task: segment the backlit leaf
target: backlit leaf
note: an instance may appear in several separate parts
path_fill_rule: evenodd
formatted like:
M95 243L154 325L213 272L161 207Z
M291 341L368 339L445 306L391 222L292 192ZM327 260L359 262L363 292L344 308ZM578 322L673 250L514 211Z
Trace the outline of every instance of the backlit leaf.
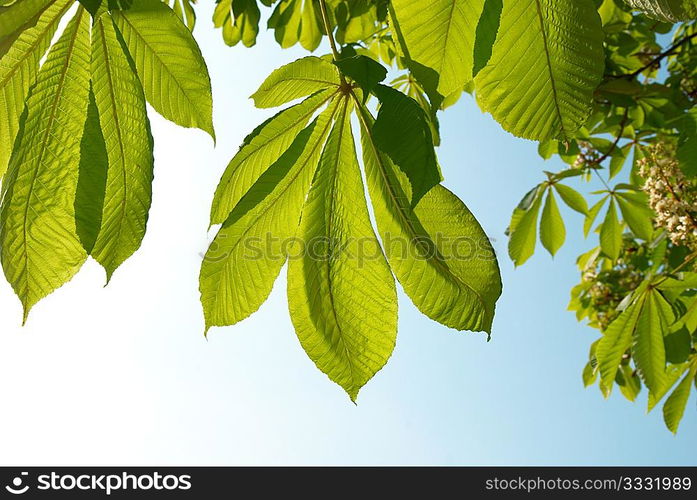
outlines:
M201 269L200 282L201 297L207 329L216 326L228 326L241 321L256 311L267 298L280 271L286 260L290 241L297 231L303 205L311 184L325 142L330 130L337 104L333 104L299 135L287 151L270 167L259 178L236 206L217 234L206 255Z
M600 82L604 71L603 34L599 15L592 0L509 0L504 2L499 34L488 65L479 72L475 81L478 101L483 110L491 113L504 129L517 136L542 141L555 138L569 138L579 129L591 111L594 90Z
M653 211L649 208L647 196L643 193L635 192L622 192L617 194L615 199L619 206L624 220L635 235L640 238L650 242L653 232L653 227L652 220L654 215Z
M226 169L215 193L211 214L211 224L222 224L233 209L249 189L258 179L288 148L300 132L304 129L315 113L335 95L336 91L329 89L320 92L297 105L282 111L256 129L247 139Z
M548 190L548 193L540 221L540 241L553 257L564 243L566 235L566 229L555 198L552 190Z
M408 58L411 62L411 69L419 78L421 73L431 76L437 83L435 89L443 98L457 92L461 93L466 83L473 79L475 36L485 0L430 0L426 6L423 2L416 2L412 0L392 0L393 18L404 40L404 50L408 52Z
M664 421L669 430L675 434L678 430L679 424L684 414L690 394L693 382L695 379L696 370L694 368L689 370L683 379L673 391L666 401L663 408Z
M390 266L407 294L420 311L432 319L457 330L490 331L496 302L501 292L501 285L498 265L488 238L475 218L458 198L442 186L436 186L425 195L414 210L411 206L406 176L396 169L389 157L381 152L370 132L369 118L362 113L362 146L369 190L379 231Z
M609 206L605 219L600 228L600 245L602 250L605 255L614 261L619 257L622 247L622 226L618 218L616 206L614 200L611 200Z
M650 289L647 295L646 301L638 318L632 351L633 357L640 375L649 389L655 391L664 384L666 376L666 359L663 333L673 321L674 315L670 306L656 289Z
M108 163L101 227L91 255L105 268L109 280L117 268L139 248L145 234L152 193L153 167L152 140L146 111L145 96L120 42L109 14L104 14L95 22L92 40L92 85L106 147Z
M0 107L3 111L3 116L0 122L0 178L5 173L19 125L19 121L30 87L35 83L39 68L39 64L47 49L62 17L73 3L73 0L57 0L39 16L36 23L13 38L4 55L0 52ZM11 6L4 12L0 11L0 31L6 25L2 22L11 22L13 9L23 5L30 5L31 1L25 0ZM0 48L4 44L0 39ZM38 6L42 3L33 2ZM30 9L32 13L37 9Z
M90 89L90 100L83 134L81 142L79 176L74 206L77 231L79 237L86 252L90 254L98 237L101 226L106 188L109 163L107 148L99 118L99 114L93 93Z
M52 0L18 0L7 6L0 7L0 44L7 37L21 29L25 29L34 21L37 16L53 2ZM64 3L57 0L55 3Z
M262 108L276 107L300 98L305 97L328 88L338 88L341 83L337 67L328 61L313 56L309 56L295 61L276 70L270 75L252 97L257 107Z
M351 132L350 114L345 106L330 135L319 165L319 169L304 207L296 248L289 263L288 278L288 298L291 317L302 346L318 368L346 390L352 400L356 399L358 392L388 360L395 345L397 329L397 298L394 280L373 230L367 208L362 179Z
M88 106L90 37L89 15L84 9L80 9L49 53L28 99L27 105L28 111L23 133L19 136L11 158L7 177L3 184L3 198L0 210L0 252L5 275L23 304L25 321L31 308L40 300L71 279L87 257L76 231L73 201L77 186L80 156L80 144Z
M697 1L693 0L625 0L630 6L641 10L651 17L671 23L681 21L685 21L693 19L697 19Z
M513 216L516 220L511 222L511 233L508 247L509 255L517 267L523 264L534 254L537 240L537 221L541 206L542 196L537 196L532 203L529 209L525 211L516 208Z
M587 203L585 199L582 195L572 188L563 184L557 183L553 186L566 205L575 211L584 215L587 215L589 211Z
M215 138L212 120L212 98L210 81L207 68L197 44L186 27L169 7L160 0L140 0L127 10L113 12L114 22L124 39L134 63L148 102L165 118L184 127L194 127L205 131Z
M624 355L631 346L634 332L637 327L638 320L646 299L643 295L639 299L617 317L609 326L604 333L596 348L596 355L598 360L601 379L605 382L610 384L615 380L616 374Z

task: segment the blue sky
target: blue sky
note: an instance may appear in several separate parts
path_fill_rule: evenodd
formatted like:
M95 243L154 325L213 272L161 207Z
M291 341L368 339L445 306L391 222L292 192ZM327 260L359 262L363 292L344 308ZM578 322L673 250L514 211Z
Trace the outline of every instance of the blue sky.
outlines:
M578 280L574 258L592 244L581 237L581 216L565 211L569 240L554 260L541 251L517 271L506 256L505 230L513 207L527 190L540 181L543 169L553 170L561 165L543 162L536 154L536 145L508 135L468 97L442 115L443 144L439 152L447 186L466 202L495 242L502 268L504 293L498 305L491 343L483 335L454 332L421 316L401 292L398 344L391 361L360 394L357 407L315 367L302 351L290 323L285 295L285 271L269 300L254 317L234 327L212 331L205 341L197 288L198 266L211 236L206 233L209 205L220 174L246 133L273 112L256 110L248 97L272 69L305 54L300 50L280 50L270 33L263 33L256 49L227 48L210 25L210 2L202 2L196 34L212 71L218 147L201 132L184 130L152 115L156 149L155 195L148 235L141 251L120 269L107 289L102 271L91 261L71 283L36 307L26 327L20 329L21 310L7 283L0 284L0 385L5 405L0 417L0 463L7 464L556 464L696 464L694 445L697 434L694 398L690 402L677 438L662 425L660 410L645 416L645 393L635 405L615 394L605 402L596 388L583 389L580 374L596 331L579 324L566 308L570 289Z

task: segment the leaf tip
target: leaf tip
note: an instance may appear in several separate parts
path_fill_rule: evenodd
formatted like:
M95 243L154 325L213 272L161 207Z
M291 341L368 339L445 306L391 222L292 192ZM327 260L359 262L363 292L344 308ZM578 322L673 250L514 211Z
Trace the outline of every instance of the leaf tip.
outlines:
M358 406L357 404L357 400L361 387L356 386L354 385L347 387L342 386L343 388L349 397L354 406Z
M215 130L213 125L212 123L208 125L204 131L212 138L214 147L218 146L217 145L217 138Z
M27 323L29 315L30 312L32 307L30 306L25 304L23 307L23 312L22 327L25 327Z

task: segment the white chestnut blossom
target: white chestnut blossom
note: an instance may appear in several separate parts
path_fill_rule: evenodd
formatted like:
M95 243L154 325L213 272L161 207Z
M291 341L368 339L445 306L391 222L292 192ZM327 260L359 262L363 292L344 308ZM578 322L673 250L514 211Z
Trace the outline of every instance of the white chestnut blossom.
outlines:
M641 176L646 180L643 188L649 198L649 204L656 214L655 223L658 227L664 228L673 244L687 246L693 249L697 249L697 187L694 181L686 178L675 156L674 148L660 143L645 149L645 157L638 161Z

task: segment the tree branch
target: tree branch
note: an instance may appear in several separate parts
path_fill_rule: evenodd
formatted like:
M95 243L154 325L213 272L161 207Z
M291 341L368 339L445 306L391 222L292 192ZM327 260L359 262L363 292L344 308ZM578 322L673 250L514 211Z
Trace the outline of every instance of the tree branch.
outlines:
M631 79L636 78L637 76L653 66L661 62L662 60L671 55L681 47L689 42L697 36L697 32L685 37L677 42L639 69L631 73L620 75L610 75L609 78L618 79L624 78Z
M328 37L333 56L335 62L340 60L340 54L335 40L333 35L333 31L330 23L327 9L326 0L319 0L320 7L322 20ZM340 71L340 77L343 84L347 84L344 75Z

